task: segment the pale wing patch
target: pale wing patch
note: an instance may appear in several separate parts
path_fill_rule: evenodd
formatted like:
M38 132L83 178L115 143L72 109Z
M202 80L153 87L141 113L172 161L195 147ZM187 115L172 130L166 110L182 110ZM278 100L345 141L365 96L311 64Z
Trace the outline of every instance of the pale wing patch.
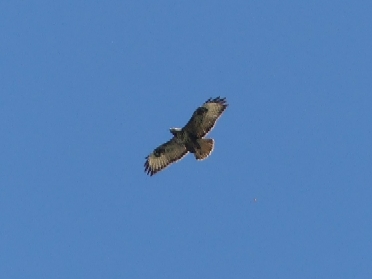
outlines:
M225 98L218 97L213 99L211 98L206 101L203 106L198 108L193 114L193 115L187 124L186 123L185 129L192 134L198 137L203 137L208 134L215 125L217 120L222 114L228 105Z
M177 142L173 137L173 139L155 149L150 155L146 157L146 161L144 165L145 167L145 172L151 176L164 169L171 164L183 158L188 152L184 144Z

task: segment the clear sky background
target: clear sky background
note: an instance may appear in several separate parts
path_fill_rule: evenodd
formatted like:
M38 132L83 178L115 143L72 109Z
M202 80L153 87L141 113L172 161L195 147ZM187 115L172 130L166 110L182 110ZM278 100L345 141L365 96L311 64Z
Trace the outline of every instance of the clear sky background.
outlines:
M0 258L0 278L324 278L372 278L372 50L372 1L155 1L2 1L0 5ZM194 110L210 97L225 96L230 105L209 136L215 139L215 150L207 160L198 163L191 155L152 177L144 173L144 158L157 146L171 138L169 127L183 127Z

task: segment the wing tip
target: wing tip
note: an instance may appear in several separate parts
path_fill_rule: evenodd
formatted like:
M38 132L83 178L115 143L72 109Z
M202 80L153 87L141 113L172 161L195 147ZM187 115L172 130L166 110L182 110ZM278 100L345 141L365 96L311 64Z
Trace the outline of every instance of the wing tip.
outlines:
M212 98L212 97L208 99L205 103L218 103L224 106L225 109L228 105L226 98L227 97L222 97L222 98L219 96L215 98Z
M157 171L152 168L151 167L148 160L148 156L145 158L147 159L144 165L145 168L144 172L148 175L153 176Z

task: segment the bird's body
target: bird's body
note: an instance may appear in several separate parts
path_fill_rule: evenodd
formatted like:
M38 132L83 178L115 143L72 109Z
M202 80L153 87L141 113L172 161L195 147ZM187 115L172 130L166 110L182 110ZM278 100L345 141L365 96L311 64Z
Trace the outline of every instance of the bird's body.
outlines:
M183 129L181 129L175 128L177 129L176 131L174 127L172 130L171 128L171 132L174 136L174 137L178 142L183 143L185 144L187 151L191 153L195 153L195 149L200 148L200 146L197 141L197 137L195 136Z
M182 128L171 128L170 131L173 135L172 139L156 148L150 155L146 157L145 167L145 171L148 174L153 175L173 163L183 158L188 152L193 153L197 160L202 160L208 157L213 150L214 140L204 138L207 134L214 126L217 120L228 106L224 98L218 97L214 99L209 99L200 107L196 109L188 123Z

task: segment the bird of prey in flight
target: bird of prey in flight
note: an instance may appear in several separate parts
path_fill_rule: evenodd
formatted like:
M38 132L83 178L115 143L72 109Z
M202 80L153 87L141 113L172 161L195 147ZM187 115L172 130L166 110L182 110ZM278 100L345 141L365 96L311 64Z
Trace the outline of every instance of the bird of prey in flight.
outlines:
M167 142L157 147L151 154L146 157L145 168L145 172L151 176L162 170L171 164L177 162L190 152L193 153L197 160L202 160L208 157L213 150L214 144L214 140L204 138L211 130L215 126L216 122L228 106L225 98L209 98L204 104L196 109L187 124L182 128L171 128L170 131L173 135L173 138Z

